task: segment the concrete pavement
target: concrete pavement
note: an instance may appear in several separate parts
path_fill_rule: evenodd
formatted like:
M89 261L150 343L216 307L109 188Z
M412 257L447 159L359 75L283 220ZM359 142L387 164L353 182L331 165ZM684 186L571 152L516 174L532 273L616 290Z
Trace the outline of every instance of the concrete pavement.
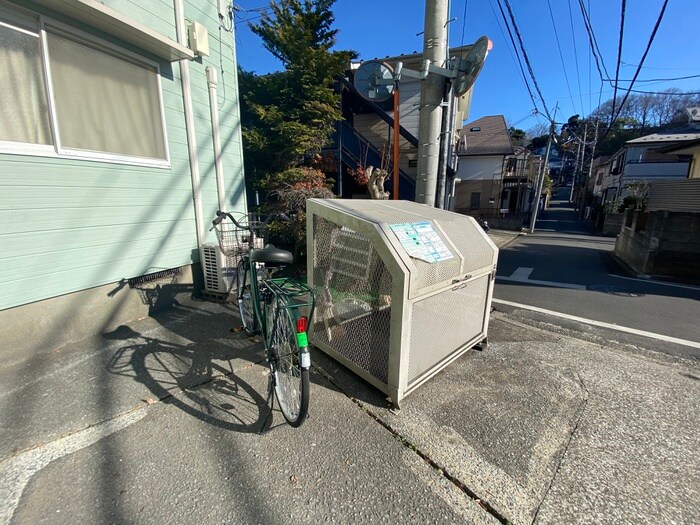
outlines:
M289 428L276 410L268 430L261 434L268 415L265 394L267 380L261 345L230 329L236 318L232 306L205 302L183 301L169 312L128 325L100 338L64 346L0 366L0 523L402 523L695 523L700 511L700 407L700 363L656 352L651 341L645 347L615 341L613 335L563 329L547 319L529 319L515 311L493 312L486 352L469 352L404 400L401 412L392 414L382 394L320 352L314 352L310 419L299 429Z

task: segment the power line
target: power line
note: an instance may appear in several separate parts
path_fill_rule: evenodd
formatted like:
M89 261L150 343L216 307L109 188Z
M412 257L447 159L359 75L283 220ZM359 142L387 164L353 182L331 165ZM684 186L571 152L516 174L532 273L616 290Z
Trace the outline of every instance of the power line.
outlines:
M654 91L648 91L642 90L628 89L629 92L645 94L651 94L671 96L677 96L696 95L700 95L700 92L682 92L678 93L665 91L658 92Z
M503 0L509 13L512 25L518 39L523 57L527 66L535 88L540 98L546 115L550 121L554 120L548 109L545 101L536 79L519 30L510 4L509 0ZM500 7L500 0L498 0Z
M532 102L535 112L539 112L536 101L529 84L526 76L522 62L518 53L514 38L506 19L505 14L499 0L497 0L500 11L510 38L517 61L523 80ZM505 40L505 35L502 30L501 26L491 0L489 0L494 15Z
M550 0L547 0L548 9L549 11L550 17L554 31L555 37L562 66L567 87L568 92L573 104L573 97L572 95L568 77L558 34L552 11ZM583 105L580 110L583 112ZM576 111L575 105L573 110Z
M583 3L583 0L579 0L579 5L587 34L589 39L590 46L601 80L603 79L603 70L605 70L605 77L611 77L608 73L598 47L597 40L595 37L586 8ZM602 69L600 68L602 63Z
M640 63L635 73L625 96L618 111L618 116L621 111L630 93L639 74L653 42L668 5L668 0L665 0L661 10L649 39L645 50L640 61ZM615 119L618 117L615 114Z
M614 116L615 112L616 101L618 86L619 72L621 63L623 40L624 28L625 16L626 4L626 0L621 0L621 17L619 37L618 50L614 87L614 92L613 97L612 108L611 112Z
M640 73L644 63L655 37L666 10L668 4L668 0L664 0L661 10L651 34L645 50L641 58L640 62L634 75L631 83L621 103L617 113L612 115L610 123L603 135L601 141L604 139L612 128L627 100L637 78Z
M685 68L667 67L644 66L643 65L643 69L663 70L667 70L686 71L692 68L684 67ZM639 65L637 64L633 64L627 63L623 61L622 63L623 67L639 67Z
M669 78L661 78L638 80L635 82L639 83L662 82L690 79L695 78L700 78L700 75L690 75L686 76L677 77ZM632 79L619 79L618 82L632 82ZM604 79L610 83L611 79Z
M463 20L461 36L460 46L464 46L464 41L466 24L468 0L465 0L465 2L463 14Z
M577 75L577 79L582 112L583 112L583 101L580 77L580 71L578 59L578 55L576 41L573 19L571 4L571 0L568 0L569 15L571 28L573 45L575 62ZM589 84L590 82L590 54L589 56ZM590 100L589 96L589 114L590 112ZM589 86L589 92L591 91L590 84Z
M587 10L582 0L579 0L579 5L586 32L588 36L590 46L590 50L595 60L597 70L598 70L601 82L601 95L599 95L598 103L598 107L600 107L602 94L602 89L604 82L603 77L604 79L603 71L605 71L605 78L611 78L606 67L595 36L589 14L590 6L590 0L589 3L589 9ZM590 83L590 72L589 74L589 85Z

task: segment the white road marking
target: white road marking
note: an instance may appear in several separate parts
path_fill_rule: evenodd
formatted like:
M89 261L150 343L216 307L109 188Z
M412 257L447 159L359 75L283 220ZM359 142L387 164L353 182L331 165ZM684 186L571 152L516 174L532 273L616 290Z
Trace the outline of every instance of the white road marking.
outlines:
M542 308L524 304L493 298L492 302L533 311L595 326L646 337L676 344L700 349L700 342L691 341L637 329L594 320L550 310Z
M12 457L0 462L0 525L9 524L19 503L23 491L33 475L55 460L89 446L104 438L137 422L146 415L146 410L142 408L128 413L113 419L103 422L47 444Z
M534 268L522 267L520 267L516 269L516 270L511 276L511 278L529 279L530 274L533 272Z
M669 283L651 279L629 277L612 274L608 274L609 276L617 278L622 279L630 280L658 285L674 287L688 289L696 291L700 291L700 287L696 286L688 285L684 285L672 283Z
M585 290L587 286L567 283L529 279L529 276L534 269L526 267L520 267L515 270L511 276L496 276L496 280L522 283L529 284L533 284L552 287L581 290Z

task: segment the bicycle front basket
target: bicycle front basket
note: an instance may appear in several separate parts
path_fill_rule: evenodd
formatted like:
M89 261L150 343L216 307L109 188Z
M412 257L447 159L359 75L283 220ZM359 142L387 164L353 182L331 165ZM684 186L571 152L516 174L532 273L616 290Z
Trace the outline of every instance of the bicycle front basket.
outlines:
M236 219L240 226L239 227L232 223L225 220L220 223L215 229L218 241L221 251L225 256L232 257L237 257L241 256L247 252L249 248L263 248L267 240L267 225L263 222L255 220L250 220L246 214Z

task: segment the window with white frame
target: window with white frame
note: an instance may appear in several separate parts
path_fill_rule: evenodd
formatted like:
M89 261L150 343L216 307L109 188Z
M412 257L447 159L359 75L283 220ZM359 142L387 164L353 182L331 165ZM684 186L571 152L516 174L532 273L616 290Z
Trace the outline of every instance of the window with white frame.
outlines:
M64 156L151 165L168 165L168 159L158 65L64 25L53 23L36 14L12 8L0 1L0 60L4 70L0 76L0 150L11 153L47 153Z

